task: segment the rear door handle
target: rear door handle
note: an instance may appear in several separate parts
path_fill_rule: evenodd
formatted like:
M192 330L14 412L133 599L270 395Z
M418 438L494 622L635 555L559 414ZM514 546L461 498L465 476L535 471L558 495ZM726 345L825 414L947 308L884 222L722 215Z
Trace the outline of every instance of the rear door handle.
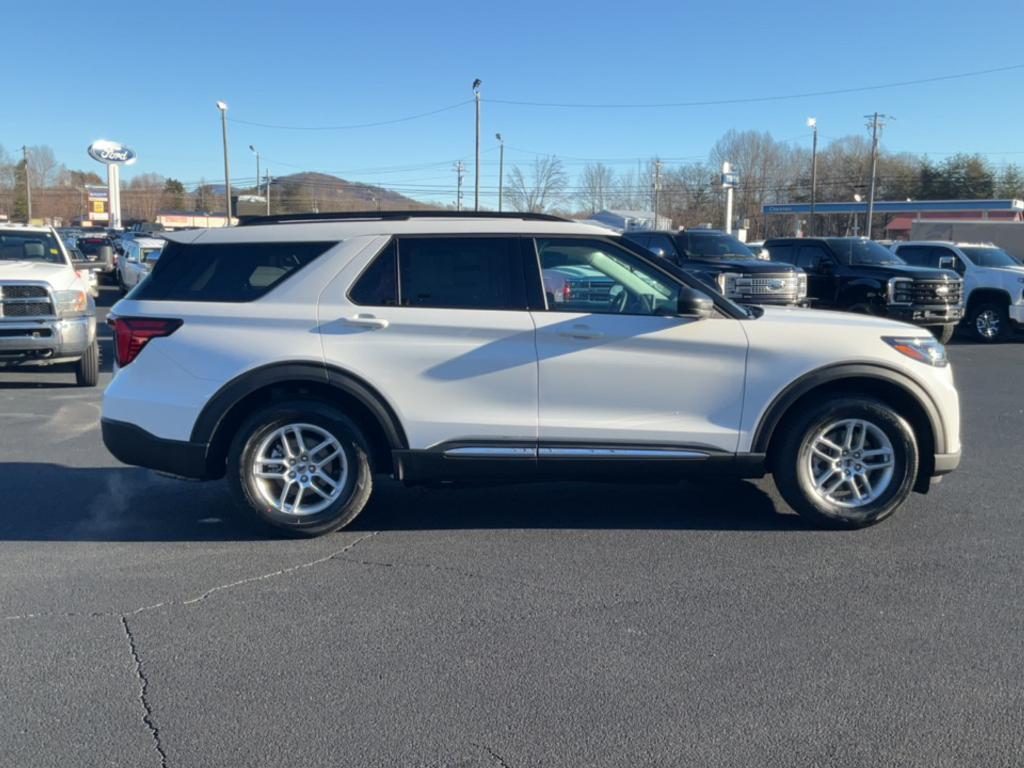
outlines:
M374 329L383 329L389 327L389 321L382 318L377 318L370 314L357 314L352 316L344 318L344 322L349 325Z
M591 330L588 326L582 325L575 325L571 330L558 332L558 336L581 340L604 338L604 333Z

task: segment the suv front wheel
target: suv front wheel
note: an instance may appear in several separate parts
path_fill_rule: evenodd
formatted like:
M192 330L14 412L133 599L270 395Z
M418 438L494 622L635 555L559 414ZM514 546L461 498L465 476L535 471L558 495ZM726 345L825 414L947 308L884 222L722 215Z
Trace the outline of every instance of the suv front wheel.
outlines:
M911 493L918 470L919 456L917 443L911 426L887 405L871 398L845 396L807 409L794 420L783 426L786 430L773 457L773 472L778 489L788 504L803 517L823 526L835 528L859 528L878 523L893 513Z
M295 535L315 536L339 529L349 524L362 511L372 491L372 470L366 440L357 426L340 411L317 402L295 401L278 404L256 413L244 423L235 437L228 456L228 477L237 500L267 523Z

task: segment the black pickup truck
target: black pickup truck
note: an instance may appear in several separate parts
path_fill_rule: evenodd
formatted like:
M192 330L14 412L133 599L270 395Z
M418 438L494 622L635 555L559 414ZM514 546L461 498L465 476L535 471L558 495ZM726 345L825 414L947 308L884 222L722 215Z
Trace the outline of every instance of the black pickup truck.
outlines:
M944 343L951 338L964 312L962 279L952 270L910 266L889 250L872 240L856 237L827 237L823 238L771 238L764 243L772 260L800 266L808 275L808 295L816 308L842 310L889 317L927 327Z
M807 290L807 279L802 270L790 265L760 259L738 239L723 231L707 229L691 229L675 231L626 231L621 237L671 261L728 298L743 304L754 304L799 306L806 304Z

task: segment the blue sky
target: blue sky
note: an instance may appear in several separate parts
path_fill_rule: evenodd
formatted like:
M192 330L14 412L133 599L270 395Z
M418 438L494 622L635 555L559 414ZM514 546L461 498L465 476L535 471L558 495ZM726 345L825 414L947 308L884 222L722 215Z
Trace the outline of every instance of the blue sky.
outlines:
M777 138L810 144L806 116L817 116L823 140L864 131L864 115L875 110L895 116L882 138L886 148L942 155L956 151L985 152L994 164L1024 160L1022 69L986 76L874 91L739 105L638 109L562 109L499 104L487 99L584 103L646 103L727 99L848 88L1023 64L1019 41L1024 5L1015 2L975 13L961 2L689 2L576 3L274 2L108 2L101 6L69 0L17 1L4 11L6 69L0 109L0 142L10 153L23 144L49 144L68 167L102 169L84 153L94 138L116 139L136 148L140 161L124 175L153 171L191 183L222 178L220 125L215 100L226 100L233 120L300 126L329 126L390 120L470 100L472 79L483 79L483 186L488 196L497 184L497 130L506 136L506 166L531 162L534 152L559 155L574 174L586 159L611 159L619 170L635 168L638 159L658 155L671 162L705 158L712 143L729 128L768 130ZM472 194L473 107L469 104L425 118L373 128L313 131L281 130L229 123L234 177L255 176L254 143L275 176L304 169L335 172L347 178L418 191L421 198L448 199L456 178L451 162L464 157Z

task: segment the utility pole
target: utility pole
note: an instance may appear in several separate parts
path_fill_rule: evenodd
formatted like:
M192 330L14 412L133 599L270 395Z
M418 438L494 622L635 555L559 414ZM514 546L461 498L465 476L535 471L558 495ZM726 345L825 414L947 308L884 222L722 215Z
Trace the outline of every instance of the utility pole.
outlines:
M31 223L32 217L32 205L29 160L29 151L27 145L23 145L22 149L23 153L25 180L27 211L27 223Z
M812 151L811 196L809 223L809 233L812 237L816 231L815 209L816 205L816 188L817 166L816 160L818 140L818 130L816 118L812 117L807 119L807 125L812 128L813 132Z
M653 164L654 171L653 190L653 211L654 215L652 228L656 230L660 228L658 222L659 201L660 183L660 173L663 163L659 160L655 160Z
M479 212L480 206L480 111L481 107L480 90L481 80L478 78L473 81L473 90L475 98L476 123L475 160L475 179L474 210Z
M728 162L723 162L722 169L722 186L725 187L726 197L725 227L725 231L728 235L732 233L733 201L733 190L735 183L731 170L731 164Z
M464 167L464 163L460 160L455 164L454 168L457 174L457 211L462 212L462 203L463 195L462 191Z
M221 113L222 121L223 151L224 159L225 181L225 193L226 211L225 226L231 226L232 213L231 196L230 170L228 146L227 123L227 116L228 105L221 100L216 103L218 109Z
M503 195L503 167L504 145L502 134L497 132L495 135L500 144L499 161L499 179L498 202L498 211L502 213Z
M271 204L270 199L271 181L271 177L269 173L269 168L266 171L266 192L265 196L266 200L266 215L271 215Z
M879 133L885 125L883 118L892 119L891 116L883 115L876 112L871 115L866 115L871 121L868 126L872 131L871 166L871 170L867 216L865 231L868 239L872 237L872 222L875 198Z

